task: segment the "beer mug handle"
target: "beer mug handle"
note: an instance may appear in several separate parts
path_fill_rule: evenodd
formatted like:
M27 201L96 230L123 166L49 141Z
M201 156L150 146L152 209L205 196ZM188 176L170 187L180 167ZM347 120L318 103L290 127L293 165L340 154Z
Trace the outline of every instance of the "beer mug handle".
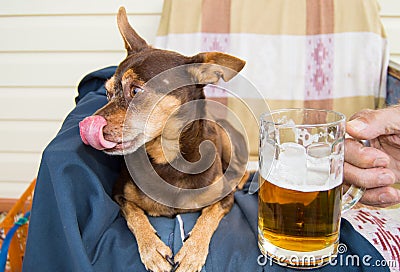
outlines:
M342 201L342 213L344 213L349 210L360 200L363 195L365 191L365 188L361 187L357 187L353 185L351 185L349 189L347 191L343 196Z
M347 191L343 196L342 201L342 213L344 213L352 208L362 197L366 189L361 187L357 187L353 185L351 185L349 189ZM370 146L370 142L367 140L359 140L359 142L363 144L365 146ZM346 136L352 138L347 133Z

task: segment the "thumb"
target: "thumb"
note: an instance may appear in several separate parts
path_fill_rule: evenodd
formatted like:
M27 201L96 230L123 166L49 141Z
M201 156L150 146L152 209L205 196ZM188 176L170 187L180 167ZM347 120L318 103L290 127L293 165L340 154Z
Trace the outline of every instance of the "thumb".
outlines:
M373 139L381 135L388 135L398 133L400 133L400 106L393 107L377 110L363 110L359 112L352 116L346 126L346 130L348 134L357 139L363 139L368 140Z

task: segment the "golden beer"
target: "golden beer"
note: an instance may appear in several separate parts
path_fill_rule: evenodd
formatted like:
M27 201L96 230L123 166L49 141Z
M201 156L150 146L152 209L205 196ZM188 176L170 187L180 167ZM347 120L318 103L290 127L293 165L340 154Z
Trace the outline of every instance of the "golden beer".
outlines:
M318 251L333 245L338 242L341 211L341 206L342 186L340 185L326 191L306 192L299 191L282 188L271 183L263 179L260 175L259 204L258 221L260 240L280 248L293 251L308 252Z
M362 196L362 189L352 186L344 196L342 196L344 153L345 115L334 111L311 109L282 109L263 114L260 119L258 222L258 244L263 255L268 256L275 262L287 266L298 268L313 268L322 266L329 263L331 259L335 257L338 251L340 222L342 212L351 208Z

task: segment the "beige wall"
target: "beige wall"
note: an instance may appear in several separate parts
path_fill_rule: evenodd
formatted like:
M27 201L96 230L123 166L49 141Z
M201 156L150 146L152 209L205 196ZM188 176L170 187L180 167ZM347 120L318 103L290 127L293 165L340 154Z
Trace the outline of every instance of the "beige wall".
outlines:
M125 5L133 27L150 43L154 41L162 6L162 0L129 0L125 1L89 0L82 1L76 0L61 1L47 0L26 0L14 1L0 0L1 5L0 14L0 119L0 198L17 198L36 175L42 151L58 130L64 118L73 107L76 93L76 86L82 77L89 72L110 65L116 65L124 56L123 44L118 32L115 20L115 15L119 6ZM382 11L382 18L388 33L392 58L400 63L400 0L380 0Z
M24 190L29 182L36 176L43 149L56 134L64 118L73 107L76 94L76 87L82 77L89 72L106 66L118 64L125 56L124 46L116 25L116 13L121 5L125 6L132 24L140 34L150 42L154 42L162 7L162 0L129 0L125 1L97 0L71 0L65 1L43 0L28 0L12 1L0 0L1 5L0 12L0 135L0 198L17 198Z
M391 59L400 64L400 0L377 0L380 4L381 8L381 15L382 21L384 25L388 36L390 53L391 55Z

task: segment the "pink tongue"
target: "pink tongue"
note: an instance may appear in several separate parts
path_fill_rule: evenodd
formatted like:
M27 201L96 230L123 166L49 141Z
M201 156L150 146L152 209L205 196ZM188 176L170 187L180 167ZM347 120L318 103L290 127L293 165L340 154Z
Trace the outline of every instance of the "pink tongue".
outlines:
M108 149L116 146L118 143L111 142L104 139L103 132L103 127L107 125L107 121L104 117L97 115L87 117L79 123L80 133L81 138L84 143L93 147L99 150Z

